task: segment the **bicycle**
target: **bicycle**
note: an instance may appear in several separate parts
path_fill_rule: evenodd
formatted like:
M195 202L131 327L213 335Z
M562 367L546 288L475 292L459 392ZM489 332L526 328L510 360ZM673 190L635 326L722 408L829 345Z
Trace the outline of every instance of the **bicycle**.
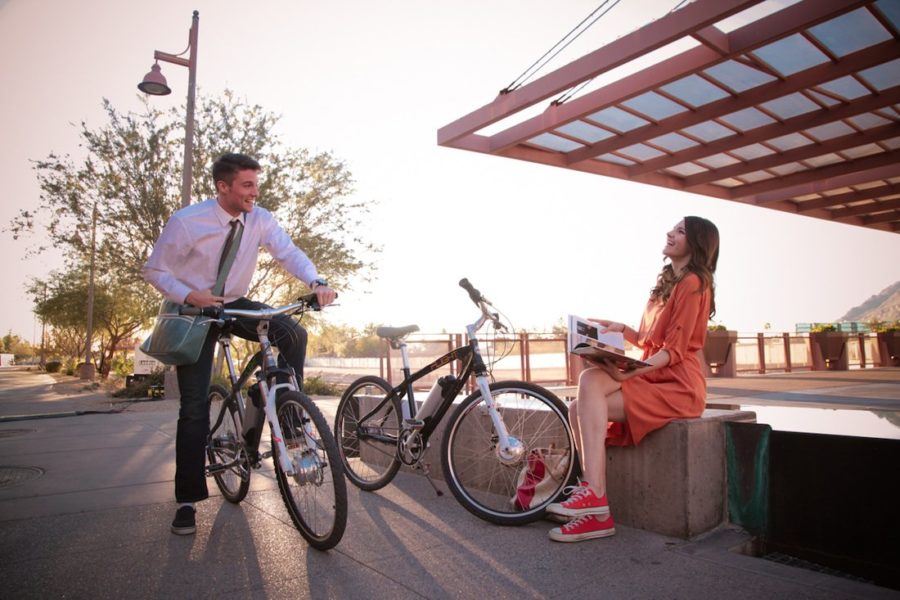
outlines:
M221 329L217 340L227 365L231 389L216 384L209 386L210 430L207 446L208 463L205 474L214 478L224 498L233 503L240 503L248 493L252 470L260 468L262 459L272 458L280 493L293 523L310 545L323 551L334 547L343 536L347 515L347 493L342 464L334 438L322 413L309 397L302 393L293 368L278 365L268 335L270 320L276 316L302 314L307 310L320 310L315 294L310 294L287 306L258 310L183 307L182 314L210 316ZM238 377L231 351L232 325L242 318L258 320L257 332L260 350L250 358ZM259 452L262 431L267 421L270 429L271 450ZM257 380L247 390L249 402L245 400L243 389L252 376Z
M431 484L429 465L422 462L430 439L473 374L478 388L459 403L445 427L440 455L445 481L459 503L479 518L501 525L523 524L542 517L548 504L555 500L576 477L575 446L565 404L550 391L525 381L490 382L491 377L481 354L477 332L490 321L496 330L508 330L489 301L465 279L459 282L482 313L477 321L466 327L469 341L411 374L406 339L419 326L379 327L375 333L401 352L404 380L394 387L379 376L363 376L347 387L338 405L334 429L346 477L361 490L373 491L388 485L403 464L422 470ZM535 454L556 456L557 475L539 494L521 503L519 494L531 475L532 485L540 475L532 470ZM455 360L458 375L440 379L418 413L412 384Z

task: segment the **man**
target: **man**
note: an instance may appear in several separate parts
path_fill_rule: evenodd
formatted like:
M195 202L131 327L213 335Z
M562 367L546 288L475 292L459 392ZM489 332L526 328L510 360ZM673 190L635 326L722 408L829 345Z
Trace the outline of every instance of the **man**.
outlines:
M225 154L216 161L211 171L218 196L181 209L171 216L142 271L144 278L170 300L199 307L219 306L254 310L267 306L245 298L257 263L258 250L262 246L290 273L311 287L322 306L332 303L336 295L324 279L320 279L312 262L295 244L269 211L255 206L258 190L259 163L251 157L240 154ZM194 503L208 497L205 473L205 448L209 425L207 398L217 330L212 327L196 364L176 367L181 397L176 442L175 494L179 507L171 527L173 533L183 535L196 533ZM271 320L269 338L302 380L307 340L306 331L292 318L285 316ZM238 246L221 295L215 295L213 291L229 238ZM256 321L240 321L232 331L241 338L257 341Z

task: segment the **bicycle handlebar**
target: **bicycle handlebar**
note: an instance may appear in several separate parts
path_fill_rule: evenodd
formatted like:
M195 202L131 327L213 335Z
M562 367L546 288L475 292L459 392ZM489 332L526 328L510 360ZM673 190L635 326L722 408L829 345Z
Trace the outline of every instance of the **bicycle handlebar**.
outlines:
M322 309L315 292L299 297L296 303L276 308L267 308L259 310L237 309L227 309L221 306L197 307L186 305L180 307L179 314L190 316L204 316L219 319L223 316L237 318L241 317L248 318L270 318L283 314L292 314L300 310L309 310L318 311Z
M468 293L471 300L477 305L482 301L486 301L480 291L475 288L468 280L467 278L462 278L459 282L460 287L464 288Z

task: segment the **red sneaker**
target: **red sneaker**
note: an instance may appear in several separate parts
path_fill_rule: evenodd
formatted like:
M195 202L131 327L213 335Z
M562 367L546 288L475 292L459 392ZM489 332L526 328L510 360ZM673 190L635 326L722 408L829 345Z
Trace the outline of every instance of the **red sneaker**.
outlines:
M552 503L545 508L548 513L571 517L575 517L585 515L595 515L604 516L609 515L609 509L606 494L599 498L589 486L587 482L582 481L580 486L576 487L568 500L560 503ZM567 488L567 491L572 488Z
M595 515L584 515L576 518L568 523L556 528L551 529L549 533L550 540L561 542L576 542L596 538L611 536L615 534L615 529L613 520L610 515L603 520L599 517Z

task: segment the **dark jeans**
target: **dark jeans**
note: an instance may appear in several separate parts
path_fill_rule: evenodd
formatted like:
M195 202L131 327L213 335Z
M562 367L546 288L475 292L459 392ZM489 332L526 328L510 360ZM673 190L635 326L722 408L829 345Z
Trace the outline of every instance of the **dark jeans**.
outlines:
M205 451L209 428L209 411L208 396L214 352L219 328L214 326L210 330L199 359L196 363L177 367L177 377L181 396L179 418L177 424L175 494L177 502L193 502L206 499L208 494L205 472ZM296 372L298 380L302 381L308 333L292 317L282 316L271 320L269 330L269 339L279 350L281 355ZM258 321L243 320L233 325L232 332L239 337L258 342L256 328ZM224 306L231 308L257 310L268 306L245 298L240 298Z

